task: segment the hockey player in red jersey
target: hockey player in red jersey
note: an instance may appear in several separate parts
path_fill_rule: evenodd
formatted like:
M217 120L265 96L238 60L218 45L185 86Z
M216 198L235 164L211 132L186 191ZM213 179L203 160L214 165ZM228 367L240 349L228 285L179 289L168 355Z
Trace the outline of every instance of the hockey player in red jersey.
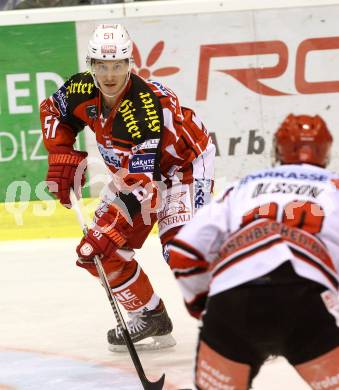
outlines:
M139 343L152 336L155 347L173 346L172 325L162 301L154 291L148 277L134 258L129 261L121 258L116 251L122 248L140 248L157 220L164 256L168 256L167 245L185 222L189 221L196 210L209 200L212 186L215 148L205 127L192 110L181 106L175 93L158 82L144 79L132 73L132 42L126 29L120 24L98 26L89 42L87 60L89 71L72 76L58 91L41 103L41 120L45 147L48 151L48 177L49 189L65 207L70 207L70 189L74 188L77 193L85 181L84 172L87 153L74 150L75 136L87 125L94 132L99 150L112 176L111 184L95 213L94 224L77 248L79 258L77 264L97 276L96 269L92 260L94 255L100 255L113 292L132 318L128 323L132 340ZM121 331L119 327L108 331L109 349L118 350L125 345Z
M244 390L249 389L261 366L269 356L283 355L312 389L322 389L337 390L339 385L339 308L338 293L339 271L339 195L338 176L326 169L329 159L332 137L321 117L289 115L274 135L276 161L282 165L249 174L225 190L223 194L199 211L191 221L176 236L170 246L170 265L175 274L183 293L186 305L192 316L202 319L195 369L195 384L197 389L229 389Z

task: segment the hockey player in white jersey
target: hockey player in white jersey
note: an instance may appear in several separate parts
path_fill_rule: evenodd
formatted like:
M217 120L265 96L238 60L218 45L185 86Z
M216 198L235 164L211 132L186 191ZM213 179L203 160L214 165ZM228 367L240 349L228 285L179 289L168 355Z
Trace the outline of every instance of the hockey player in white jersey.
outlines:
M198 390L227 389L242 390L249 389L261 366L269 356L284 356L312 389L339 390L339 305L338 301L339 247L339 177L326 169L329 159L332 137L324 121L319 117L289 115L274 135L276 160L280 165L270 169L258 171L248 175L225 190L223 194L198 212L192 221L185 226L173 240L170 252L170 264L181 287L186 305L191 315L202 319L195 369L195 385Z

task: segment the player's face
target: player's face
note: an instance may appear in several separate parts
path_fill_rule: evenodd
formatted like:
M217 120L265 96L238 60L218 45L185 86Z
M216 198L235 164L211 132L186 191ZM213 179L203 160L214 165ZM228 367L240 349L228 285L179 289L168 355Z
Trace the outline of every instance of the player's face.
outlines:
M128 72L129 68L129 62L126 60L96 60L92 65L97 81L103 93L109 95L114 95L120 92L120 91L124 86Z

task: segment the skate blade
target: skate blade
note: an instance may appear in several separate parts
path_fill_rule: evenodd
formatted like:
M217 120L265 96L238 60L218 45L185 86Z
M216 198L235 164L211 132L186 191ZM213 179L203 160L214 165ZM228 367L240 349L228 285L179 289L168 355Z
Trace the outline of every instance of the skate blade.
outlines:
M164 349L175 346L176 342L173 336L170 333L169 335L159 336L153 336L146 339L140 341L134 344L136 351L151 351ZM126 345L116 345L108 344L109 351L114 352L128 352Z

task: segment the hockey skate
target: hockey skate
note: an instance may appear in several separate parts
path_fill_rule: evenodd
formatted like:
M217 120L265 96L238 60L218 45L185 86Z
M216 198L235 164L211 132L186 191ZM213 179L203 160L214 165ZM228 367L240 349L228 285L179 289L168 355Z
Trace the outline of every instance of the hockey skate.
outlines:
M177 343L171 334L173 327L172 323L162 302L159 309L149 311L130 313L128 313L130 320L126 323L132 340L137 351L146 350L156 350L174 346ZM120 325L115 328L110 330L107 332L108 345L108 349L113 352L123 352L127 351Z

